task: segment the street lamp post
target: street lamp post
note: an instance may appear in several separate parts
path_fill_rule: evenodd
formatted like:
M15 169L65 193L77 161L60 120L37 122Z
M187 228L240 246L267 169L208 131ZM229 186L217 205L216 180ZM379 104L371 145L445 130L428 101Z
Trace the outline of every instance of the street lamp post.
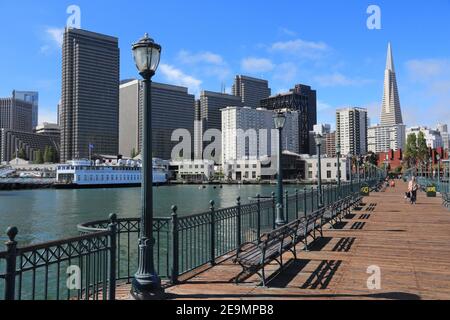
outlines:
M315 136L317 149L318 159L318 183L319 203L319 207L322 208L323 206L323 202L322 183L321 160L321 154L322 136L319 134Z
M274 121L275 127L278 131L278 155L277 170L277 195L276 218L276 226L279 227L285 225L286 223L284 216L283 195L283 184L282 161L282 131L286 121L286 115L281 111L274 114Z
M340 162L340 158L341 148L339 144L336 147L337 165L337 184L339 196L341 195L341 189L340 191L341 185L341 175Z
M155 241L153 237L153 194L152 190L153 184L152 149L152 131L151 120L152 116L151 95L151 79L154 75L159 65L161 52L161 46L155 42L146 33L144 37L132 46L132 50L136 66L143 79L144 88L143 103L144 108L143 127L143 138L141 154L142 158L142 179L141 198L142 204L139 241L139 266L132 283L131 295L138 300L156 299L164 292L161 286L161 281L154 268L153 249Z
M436 156L437 166L438 164L437 177L438 185L441 192L442 192L441 187L441 185L440 180L441 182L440 173L440 156L438 153Z
M353 166L352 155L350 152L347 156L348 162L349 160L350 176L350 180L351 192L353 192Z

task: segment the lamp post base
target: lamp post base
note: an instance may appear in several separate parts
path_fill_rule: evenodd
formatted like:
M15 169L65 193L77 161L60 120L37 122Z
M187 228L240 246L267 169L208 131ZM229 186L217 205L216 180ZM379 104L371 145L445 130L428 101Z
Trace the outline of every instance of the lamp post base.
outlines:
M149 281L141 282L133 278L132 284L132 288L130 294L132 299L137 300L162 300L166 298L165 290L161 286L160 279L158 278L153 281Z

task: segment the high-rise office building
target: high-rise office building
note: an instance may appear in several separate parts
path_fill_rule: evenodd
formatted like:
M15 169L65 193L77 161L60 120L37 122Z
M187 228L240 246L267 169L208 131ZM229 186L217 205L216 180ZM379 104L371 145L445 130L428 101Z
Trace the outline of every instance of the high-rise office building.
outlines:
M203 158L203 146L204 148L203 136L206 131L210 129L215 129L220 131L222 128L222 120L221 109L232 106L238 107L242 107L242 102L240 97L233 95L208 91L201 91L199 102L196 102L194 110L197 116L195 125L194 142L196 140L194 153L197 159Z
M187 88L165 84L152 82L152 153L153 157L169 160L174 146L180 142L171 142L172 133L178 129L185 129L189 132L190 136L189 142L191 143L194 130L194 105L195 99L194 95L190 95ZM138 80L130 80L128 81L123 81L120 87L119 128L119 154L129 157L133 154L133 150L136 155L140 152L142 144L143 116L143 88L142 83ZM190 154L183 155L183 159L192 159L192 144L190 149Z
M325 154L329 157L336 157L336 133L334 130L333 132L327 133L325 136L325 141L326 145Z
M368 129L367 124L368 123L367 110L360 108L345 108L336 110L336 146L340 146L342 156L350 154L355 155L365 155L367 152L367 133Z
M13 98L14 98L28 102L32 104L32 127L33 129L37 127L38 125L38 121L39 99L39 93L34 91L18 91L14 90L12 94Z
M385 71L384 86L384 92L382 105L381 120L381 126L391 126L401 124L403 124L400 102L396 78L391 44L389 42L388 46L386 67Z
M14 97L8 98L0 98L0 128L32 133L32 104L23 100L18 99Z
M316 91L311 89L311 87L305 85L299 84L294 87L296 88L290 90L290 92L273 96L261 101L261 107L271 110L277 110L284 109L298 112L299 130L299 150L295 153L304 154L310 154L310 131L313 131L314 127L317 123L317 102Z
M232 93L233 95L241 97L242 104L247 107L256 108L260 107L261 100L268 98L271 94L271 90L269 87L268 81L241 75L237 75L235 78L234 83L232 87Z
M44 154L46 148L51 147L56 153L57 158L58 156L60 148L59 143L59 138L49 135L43 135L29 132L25 132L2 128L0 128L0 163L8 162L17 157L22 150L25 155L25 160L34 161L37 159L38 151Z
M450 148L450 135L448 131L448 125L446 124L438 124L437 129L438 132L439 130L442 140L443 148L447 150L449 150Z
M61 162L78 158L88 158L90 148L94 154L107 155L118 155L119 89L119 50L117 38L79 29L66 28L63 41L62 70L62 91L60 109L61 143Z
M222 164L236 160L258 160L265 157L277 156L278 148L278 133L275 127L273 117L273 111L261 108L254 109L247 107L228 107L221 110L222 114ZM286 121L282 135L282 147L283 151L295 152L298 148L298 112L292 111L286 113Z
M404 148L405 144L406 132L406 126L401 124L397 125L383 126L382 125L368 128L368 151L376 153L387 152L391 150L396 151Z

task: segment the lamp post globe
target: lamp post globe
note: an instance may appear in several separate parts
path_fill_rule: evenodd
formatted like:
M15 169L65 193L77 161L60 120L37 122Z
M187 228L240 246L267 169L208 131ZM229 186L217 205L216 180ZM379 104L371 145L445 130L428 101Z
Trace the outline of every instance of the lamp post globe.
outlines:
M143 79L143 86L144 90L143 99L143 104L144 108L143 113L142 150L141 149L142 165L141 173L142 177L141 198L142 203L139 240L139 266L132 283L131 295L138 300L158 299L164 292L161 286L161 281L155 270L153 254L155 241L153 235L153 189L152 144L152 132L151 121L152 117L151 94L151 78L154 76L159 65L161 53L161 46L146 34L145 36L132 46L132 51L137 70Z
M317 145L318 165L318 187L319 203L319 207L322 208L323 206L323 201L322 182L322 178L321 159L321 153L322 139L323 139L322 135L318 134L315 137L316 147Z
M274 114L274 123L275 127L278 131L278 150L277 173L277 194L276 217L276 226L278 227L283 226L286 222L284 216L283 193L283 184L282 161L282 131L286 122L286 116L284 112L279 111Z

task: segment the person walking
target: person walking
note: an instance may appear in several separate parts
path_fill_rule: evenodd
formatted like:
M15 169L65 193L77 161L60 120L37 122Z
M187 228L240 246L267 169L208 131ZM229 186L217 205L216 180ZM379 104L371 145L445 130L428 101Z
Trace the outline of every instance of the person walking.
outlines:
M419 186L416 180L416 178L417 177L413 176L410 181L408 185L408 191L410 196L410 200L411 204L416 204L417 198L417 192L419 188Z

